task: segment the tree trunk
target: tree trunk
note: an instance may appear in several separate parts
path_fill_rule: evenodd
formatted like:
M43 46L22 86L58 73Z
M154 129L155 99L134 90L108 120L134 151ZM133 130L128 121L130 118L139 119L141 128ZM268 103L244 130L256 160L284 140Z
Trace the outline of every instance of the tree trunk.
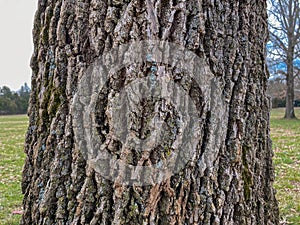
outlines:
M289 48L290 50L288 51L287 62L287 71L286 82L287 80L286 102L285 119L292 119L296 118L294 108L294 77L293 54L294 50Z
M24 211L21 224L29 224L181 224L278 224L278 209L273 187L274 175L269 125L269 100L266 95L267 83L266 52L265 47L268 34L266 1L227 1L193 0L189 1L117 0L75 0L40 0L35 19L33 32L35 48L31 64L33 72L29 115L30 123L26 139L25 150L27 156L23 173ZM160 99L157 108L152 98L143 98L140 104L130 104L133 119L129 122L134 134L142 139L151 133L150 119L159 113L165 117L165 144L149 150L148 155L126 149L112 134L117 128L110 125L119 118L108 116L118 108L112 108L114 96L132 82L150 76L150 89L157 84L160 77L170 77L173 82L182 88L193 101L201 119L188 124L200 126L195 134L199 139L191 157L178 172L153 183L125 183L103 176L103 171L91 166L81 147L84 143L75 137L81 130L73 124L79 123L74 115L78 93L93 90L79 88L86 70L100 56L112 49L130 41L149 40L169 41L183 47L197 56L198 64L190 64L201 71L195 77L211 75L216 85L215 90L223 95L219 100L204 93L204 89L185 73L149 59L139 65L134 64L109 75L104 87L97 96L93 120L90 125L97 128L99 144L114 157L128 161L135 166L143 159L143 165L152 165L176 152L171 146L175 137L179 137L181 126L174 105L170 106ZM221 128L225 135L214 133L222 118ZM87 111L82 107L82 115ZM188 109L194 109L187 104Z

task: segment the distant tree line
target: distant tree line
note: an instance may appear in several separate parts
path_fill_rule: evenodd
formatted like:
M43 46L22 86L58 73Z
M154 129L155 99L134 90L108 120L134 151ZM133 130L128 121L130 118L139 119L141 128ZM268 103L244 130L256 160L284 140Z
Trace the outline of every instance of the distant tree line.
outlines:
M10 90L10 88L6 86L0 87L0 115L8 115L19 114L23 114L27 113L29 99L30 93L30 89L26 82L18 91L14 91Z
M286 82L284 78L282 78L278 77L274 79L270 79L268 83L268 95L271 97L272 101L272 108L285 107L286 107ZM294 107L300 107L300 80L299 78L295 78L295 92L294 103Z
M274 97L276 98L272 98L272 108L282 108L286 107L286 99L282 98L280 98ZM300 107L300 100L294 100L294 107Z

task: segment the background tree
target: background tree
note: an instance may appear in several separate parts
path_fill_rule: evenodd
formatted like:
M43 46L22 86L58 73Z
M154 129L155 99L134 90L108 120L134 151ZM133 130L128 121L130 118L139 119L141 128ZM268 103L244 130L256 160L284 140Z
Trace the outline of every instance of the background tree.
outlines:
M23 84L18 92L17 91L18 97L17 103L18 107L18 113L22 114L27 113L29 103L30 93L30 89L27 83L25 81L24 86Z
M286 93L286 107L285 118L290 119L295 118L294 105L294 82L295 76L299 75L299 70L298 63L300 56L300 7L299 0L269 0L270 5L269 8L269 22L270 32L269 57L269 65L273 70L276 74L280 74L286 77L287 90Z
M215 0L168 1L136 0L117 1L83 0L71 1L53 0L49 1L41 0L36 13L33 32L35 49L32 59L32 92L30 102L30 122L25 145L26 160L23 174L24 212L21 224L188 224L278 224L278 209L273 187L274 175L269 126L269 117L270 103L266 93L268 77L266 63L266 45L268 33L266 1L239 1ZM78 82L83 75L83 71L103 53L132 40L149 40L147 39L167 40L181 45L201 58L209 71L220 84L218 87L224 94L227 115L223 118L226 129L226 137L219 145L206 152L208 141L215 138L211 132L215 125L210 116L215 113L207 109L208 102L203 97L199 88L194 82L178 70L170 70L168 74L175 75L172 79L184 88L199 108L202 120L199 135L201 139L197 145L195 158L179 172L161 183L145 186L131 186L106 179L100 175L88 164L78 146L78 140L74 138L72 103L78 90ZM135 165L140 158L140 153L123 151L121 144L112 138L111 120L106 111L112 103L112 96L119 92L127 82L149 75L149 71L154 71L149 63L138 65L132 65L109 77L106 87L99 95L95 112L97 120L92 122L101 137L99 144L111 143L104 150ZM153 110L151 99L145 99L142 105L131 106L136 118L130 122L139 137L146 135L149 128L145 121L156 113L164 114L162 107ZM144 161L149 164L168 156L168 152L159 145ZM165 130L178 129L177 116L168 109L170 123ZM208 166L202 171L200 159L204 153L208 156L214 155L215 160L206 162ZM156 65L162 69L164 65ZM171 131L169 139L173 137Z
M25 82L24 86L21 86L20 90L16 92L12 91L11 91L9 87L3 86L0 90L0 115L8 115L19 114L23 114L27 113L28 106L29 102L30 93L30 89L26 83Z

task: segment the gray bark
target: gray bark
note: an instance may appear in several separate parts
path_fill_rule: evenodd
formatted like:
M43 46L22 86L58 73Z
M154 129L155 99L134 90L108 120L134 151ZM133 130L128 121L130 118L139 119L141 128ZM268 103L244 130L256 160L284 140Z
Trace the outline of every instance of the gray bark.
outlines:
M273 187L274 173L269 124L269 100L266 94L267 84L266 51L265 47L268 34L266 1L217 1L202 0L180 1L154 1L128 0L124 1L76 0L40 0L34 23L34 41L35 47L32 59L32 91L29 110L30 122L25 144L26 160L23 174L24 210L21 224L194 224L278 224L278 209ZM161 183L147 186L130 186L119 184L104 178L88 166L83 154L75 145L71 105L78 86L78 82L83 70L93 63L96 58L113 46L117 46L132 40L146 40L148 39L167 40L181 45L193 52L206 62L211 74L218 80L225 99L228 113L226 135L226 139L216 151L215 160L202 174L198 165L190 163L178 173ZM109 138L110 126L105 111L111 102L110 94L118 92L127 80L137 79L139 70L145 73L145 64L132 73L124 72L123 78L110 79L104 92L99 95L99 102L97 110L99 131L105 131L102 138ZM175 79L193 98L202 112L203 122L201 133L202 138L197 147L196 161L200 159L203 150L209 137L212 124L209 111L198 87L194 85L192 80L180 76ZM138 118L132 123L138 127L137 134L141 136L146 135L147 124ZM146 100L141 109L136 106L136 112L150 113L151 101ZM113 153L122 155L119 144L115 143L108 148ZM137 155L133 152L132 163L136 163ZM157 153L156 157L162 157L164 153ZM153 10L151 16L149 8Z

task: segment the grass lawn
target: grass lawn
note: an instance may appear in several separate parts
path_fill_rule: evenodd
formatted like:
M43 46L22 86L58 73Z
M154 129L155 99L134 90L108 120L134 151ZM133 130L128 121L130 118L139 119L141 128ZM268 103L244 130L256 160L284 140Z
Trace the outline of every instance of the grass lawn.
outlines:
M277 191L277 197L279 204L282 224L289 224L300 225L300 120L287 120L282 119L284 113L284 109L274 109L271 113L271 137L273 141L273 148L275 155L274 160L276 175L275 187ZM300 119L300 108L296 108L296 115Z
M275 187L277 190L277 196L281 213L281 220L282 224L289 224L300 225L300 134L300 120L290 120L288 121L281 119L284 114L284 109L273 109L271 115L271 135L273 142L273 147L275 154L274 161L276 173L276 178ZM22 196L20 188L21 174L25 156L23 152L23 144L28 122L26 116L0 116L0 225L19 225L20 215L13 215L12 212L21 209ZM296 113L300 119L300 109L297 109Z
M20 215L12 215L12 211L16 211L21 209L22 196L20 188L21 174L22 169L24 162L25 156L23 152L23 144L25 139L25 135L28 125L27 116L23 115L19 116L0 116L0 225L10 225L19 224Z

